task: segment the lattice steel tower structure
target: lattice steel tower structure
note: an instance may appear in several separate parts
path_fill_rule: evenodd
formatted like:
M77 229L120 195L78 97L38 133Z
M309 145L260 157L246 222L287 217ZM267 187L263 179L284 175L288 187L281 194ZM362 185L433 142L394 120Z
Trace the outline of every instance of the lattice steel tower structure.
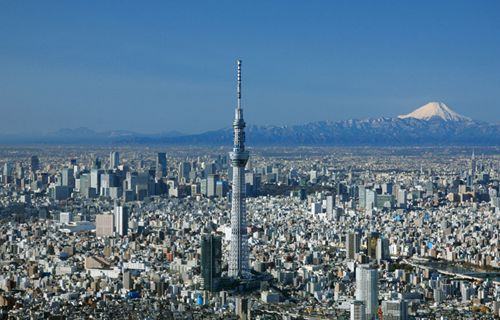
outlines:
M241 60L237 60L237 106L235 110L235 117L233 123L234 136L233 149L229 154L233 168L232 191L231 224L231 233L229 259L229 268L228 272L230 277L239 278L247 278L249 274L248 242L245 197L245 167L249 157L249 153L244 147L245 135L244 131L245 125L241 103Z

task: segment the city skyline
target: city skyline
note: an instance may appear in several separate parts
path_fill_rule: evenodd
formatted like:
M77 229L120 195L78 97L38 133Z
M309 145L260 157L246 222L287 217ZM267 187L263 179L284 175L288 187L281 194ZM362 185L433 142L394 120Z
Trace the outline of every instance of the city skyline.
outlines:
M48 132L63 128L87 127L97 131L122 130L150 133L173 131L196 133L225 127L230 120L227 111L232 109L230 65L236 55L244 59L250 70L246 76L248 87L246 96L255 111L247 120L250 125L290 125L325 120L394 116L405 114L430 101L444 101L459 113L472 118L497 123L500 117L498 103L499 64L497 58L500 47L495 35L500 25L493 13L498 11L498 3L473 3L462 1L438 3L426 2L416 4L362 3L352 6L345 3L287 4L286 10L278 3L234 6L224 2L213 5L202 5L195 9L182 5L153 4L149 7L113 3L101 4L96 12L91 5L31 3L5 3L0 15L6 26L0 33L5 42L0 51L0 66L4 72L0 77L0 113L5 121L0 133Z
M46 2L29 0L1 3L0 54L0 179L0 319L222 319L247 320L281 319L398 320L450 319L497 319L500 315L500 113L499 18L500 3L458 0L403 2L344 1L287 2L278 0L243 3L226 0L194 3L161 1L142 3L110 1Z

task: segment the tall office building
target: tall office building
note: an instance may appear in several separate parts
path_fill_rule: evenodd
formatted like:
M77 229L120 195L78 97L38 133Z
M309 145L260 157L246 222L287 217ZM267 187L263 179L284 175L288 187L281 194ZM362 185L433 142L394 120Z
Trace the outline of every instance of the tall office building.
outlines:
M356 284L355 299L363 302L365 306L366 319L371 320L376 318L378 307L378 274L376 269L372 269L369 265L359 265L356 269Z
M405 189L398 189L396 202L397 200L397 206L401 208L406 208L407 199L408 197L407 190Z
M179 182L184 183L189 181L191 169L191 163L189 162L181 162L179 165L178 175L179 179Z
M21 163L16 163L16 165L15 172L16 170L15 177L18 179L23 179L24 177L24 169Z
M90 174L90 187L94 189L96 194L99 194L100 190L101 180L101 174L104 173L104 170L99 169L95 168L92 168Z
M120 153L115 151L110 153L110 169L114 169L118 167L120 162Z
M156 177L159 178L166 177L167 175L167 164L166 153L164 152L160 152L157 154L156 167Z
M333 214L335 206L335 199L334 195L328 195L326 198L326 213L329 218L333 218Z
M356 256L356 253L359 253L360 249L361 237L360 233L356 232L352 233L349 233L346 238L346 258L352 260L354 260Z
M208 290L213 292L219 290L219 282L221 277L222 265L222 242L221 237L213 235L203 235L201 242L201 273L203 280L203 285L205 290Z
M377 260L380 264L380 261L384 260L388 260L390 257L389 247L390 243L389 244L389 239L382 237L381 237L377 240L376 257Z
M219 197L225 197L227 193L228 186L227 181L221 180L220 180L216 182L216 196Z
M372 209L375 205L375 200L376 194L374 190L370 189L365 189L365 209L368 210Z
M128 232L128 208L120 205L115 205L114 213L115 229L116 233L121 236L126 236Z
M237 60L237 107L235 111L235 118L233 122L234 137L233 150L230 154L233 172L232 187L231 229L229 260L229 268L228 273L230 277L246 278L249 274L249 264L247 234L246 210L245 201L245 166L249 157L249 153L244 147L245 135L244 131L245 125L241 103L241 60Z
M370 232L367 236L367 255L372 259L376 259L377 257L377 248L378 240L381 236L378 232L372 231L374 232Z
M75 181L74 172L73 168L64 168L61 173L62 175L62 185L65 186L72 188L75 188Z
M101 164L102 166L101 160L97 157L96 156L92 164L92 168L99 169L101 169Z
M34 155L32 155L30 161L31 167L31 171L34 172L35 172L40 169L40 162L38 156Z
M13 168L14 168L12 163L11 162L7 162L4 164L3 171L3 176L6 177L11 177L13 172Z
M216 191L217 183L219 180L219 175L215 174L209 174L207 178L207 197L215 197L216 195Z
M366 207L366 189L364 185L360 185L359 184L358 189L359 207L363 209Z

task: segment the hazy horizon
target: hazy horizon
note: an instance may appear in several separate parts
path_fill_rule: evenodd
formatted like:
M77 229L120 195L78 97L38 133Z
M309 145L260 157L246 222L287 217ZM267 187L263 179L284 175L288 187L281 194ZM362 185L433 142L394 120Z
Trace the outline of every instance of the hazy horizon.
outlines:
M495 123L500 119L499 99L500 73L500 42L497 37L500 27L496 14L500 8L499 2L442 1L438 3L426 1L416 3L368 2L354 4L347 2L290 3L278 1L236 5L232 2L200 3L194 8L188 4L162 2L143 5L118 2L52 3L29 1L2 3L0 14L4 28L0 29L3 42L0 48L0 115L3 121L0 133L50 132L63 128L85 127L96 131L123 130L147 133L177 131L187 134L220 129L231 125L235 103L235 59L243 59L243 103L247 123L259 125L291 125L326 120L330 121L378 117L393 117L410 112L430 101L442 101L458 113L474 119Z

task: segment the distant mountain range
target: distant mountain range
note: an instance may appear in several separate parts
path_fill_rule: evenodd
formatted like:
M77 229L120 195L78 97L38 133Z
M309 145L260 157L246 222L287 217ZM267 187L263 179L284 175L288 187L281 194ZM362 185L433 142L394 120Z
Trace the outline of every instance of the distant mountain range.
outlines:
M392 118L378 118L312 122L307 124L290 126L263 126L249 125L246 130L247 142L249 146L295 145L312 146L384 146L447 145L500 145L500 124L487 123L470 119L455 112L445 104L441 102L431 102L406 115L402 115ZM49 134L37 136L5 136L0 135L0 144L4 143L87 144L154 144L177 145L223 145L230 146L232 142L232 128L228 128L196 134L185 135L175 131L152 135L125 131L96 132L87 128L67 129L62 129Z

